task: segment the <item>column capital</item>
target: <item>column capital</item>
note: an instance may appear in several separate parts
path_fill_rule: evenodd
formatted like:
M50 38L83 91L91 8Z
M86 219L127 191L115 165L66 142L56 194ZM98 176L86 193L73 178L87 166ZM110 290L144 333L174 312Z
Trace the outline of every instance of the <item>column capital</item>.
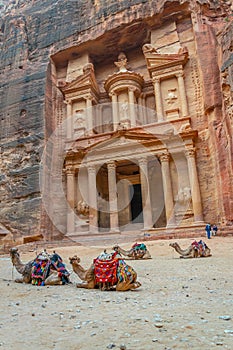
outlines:
M162 78L157 77L153 77L152 79L153 83L160 83L161 79Z
M167 152L166 152L159 154L158 157L161 162L169 162L170 158L170 154Z
M109 161L108 163L107 161L107 166L108 170L115 170L116 168L116 166L115 161Z
M72 104L72 100L70 99L66 100L64 100L64 103L67 105L71 105Z
M176 73L176 75L177 79L178 78L182 77L183 79L184 75L184 72L180 72Z
M137 91L136 90L136 87L130 86L132 87L128 87L128 91L133 92Z
M110 97L117 96L116 92L112 91L110 93L109 91L109 95Z
M68 175L74 175L75 173L75 168L72 166L67 166L65 169L65 173Z
M194 147L189 147L191 148L186 148L185 150L185 154L187 158L195 158L195 155L196 151Z
M85 95L87 96L84 96L84 98L87 102L87 100L92 101L93 101L93 96L89 95Z
M92 173L95 174L96 173L96 169L94 165L89 165L87 166L88 172L88 173Z
M146 157L142 157L138 159L139 166L144 166L148 164L147 158Z

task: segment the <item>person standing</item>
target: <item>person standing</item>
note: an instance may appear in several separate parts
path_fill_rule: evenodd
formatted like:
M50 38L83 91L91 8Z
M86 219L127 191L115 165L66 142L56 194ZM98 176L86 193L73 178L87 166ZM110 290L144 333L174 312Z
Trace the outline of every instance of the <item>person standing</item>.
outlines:
M218 229L217 225L213 225L212 230L213 237L214 236L218 235L217 234Z
M208 222L205 228L208 240L209 239L211 238L211 226Z

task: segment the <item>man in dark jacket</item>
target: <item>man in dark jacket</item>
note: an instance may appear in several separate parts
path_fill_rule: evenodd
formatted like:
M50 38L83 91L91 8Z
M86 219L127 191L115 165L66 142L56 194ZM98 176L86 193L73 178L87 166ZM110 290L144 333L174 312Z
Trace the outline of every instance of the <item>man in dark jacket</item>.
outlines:
M209 239L211 238L211 226L208 222L205 228L208 240Z

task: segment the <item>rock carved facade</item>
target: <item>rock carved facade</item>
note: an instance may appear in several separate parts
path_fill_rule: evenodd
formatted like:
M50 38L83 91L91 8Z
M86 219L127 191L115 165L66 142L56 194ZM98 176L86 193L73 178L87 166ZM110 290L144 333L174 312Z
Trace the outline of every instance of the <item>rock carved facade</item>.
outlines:
M33 41L35 27L29 30L30 20L27 16L37 4L29 1L24 7L21 2L6 6L2 24L2 73L6 75L10 72L9 81L3 84L1 92L3 99L1 126L2 153L0 181L0 192L2 198L0 223L14 233L23 234L28 222L33 230L40 230L47 239L52 239L59 233L73 235L103 232L111 233L140 229L144 231L179 230L193 229L202 231L206 221L216 223L228 232L233 223L232 150L232 40L230 36L232 29L231 5L223 1L183 1L171 2L162 0L143 3L136 1L119 1L116 8L103 3L91 14L92 22L87 14L88 4L82 5L81 12L87 18L86 22L79 21L79 29L57 23L57 32L46 38L44 24L48 25L46 13L50 14L50 7L40 15L42 26L37 28L41 40L36 47ZM64 19L77 9L72 1L64 10ZM98 16L105 10L104 23ZM38 121L37 126L29 124L30 120ZM56 11L63 5L58 1ZM30 215L24 215L30 206ZM38 165L42 158L42 170ZM43 179L39 188L39 176ZM13 87L9 96L6 92Z

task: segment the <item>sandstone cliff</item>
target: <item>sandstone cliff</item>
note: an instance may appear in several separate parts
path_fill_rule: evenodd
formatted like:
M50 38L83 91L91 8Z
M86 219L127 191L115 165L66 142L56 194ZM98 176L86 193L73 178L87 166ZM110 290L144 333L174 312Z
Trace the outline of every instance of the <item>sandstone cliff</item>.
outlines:
M123 39L128 35L127 25L140 21L144 36L145 43L149 38L146 34L149 27L161 27L166 23L177 21L178 30L185 38L188 22L192 23L195 41L196 59L192 62L195 66L193 80L197 87L196 103L203 112L195 122L199 133L198 150L200 181L203 197L205 220L216 220L220 223L232 225L233 221L232 156L232 92L233 88L232 25L232 10L230 1L187 1L183 0L175 1L161 0L157 1L125 0L118 1L96 0L80 1L18 0L1 2L2 15L1 22L1 49L0 58L1 80L0 92L1 100L0 129L1 148L0 171L0 222L8 227L15 234L28 235L39 231L42 225L45 231L49 224L43 209L39 185L39 167L45 141L57 124L54 108L50 57L71 47L80 45L106 35L105 44L112 48L116 45L124 45ZM122 31L121 41L117 39L119 27Z

